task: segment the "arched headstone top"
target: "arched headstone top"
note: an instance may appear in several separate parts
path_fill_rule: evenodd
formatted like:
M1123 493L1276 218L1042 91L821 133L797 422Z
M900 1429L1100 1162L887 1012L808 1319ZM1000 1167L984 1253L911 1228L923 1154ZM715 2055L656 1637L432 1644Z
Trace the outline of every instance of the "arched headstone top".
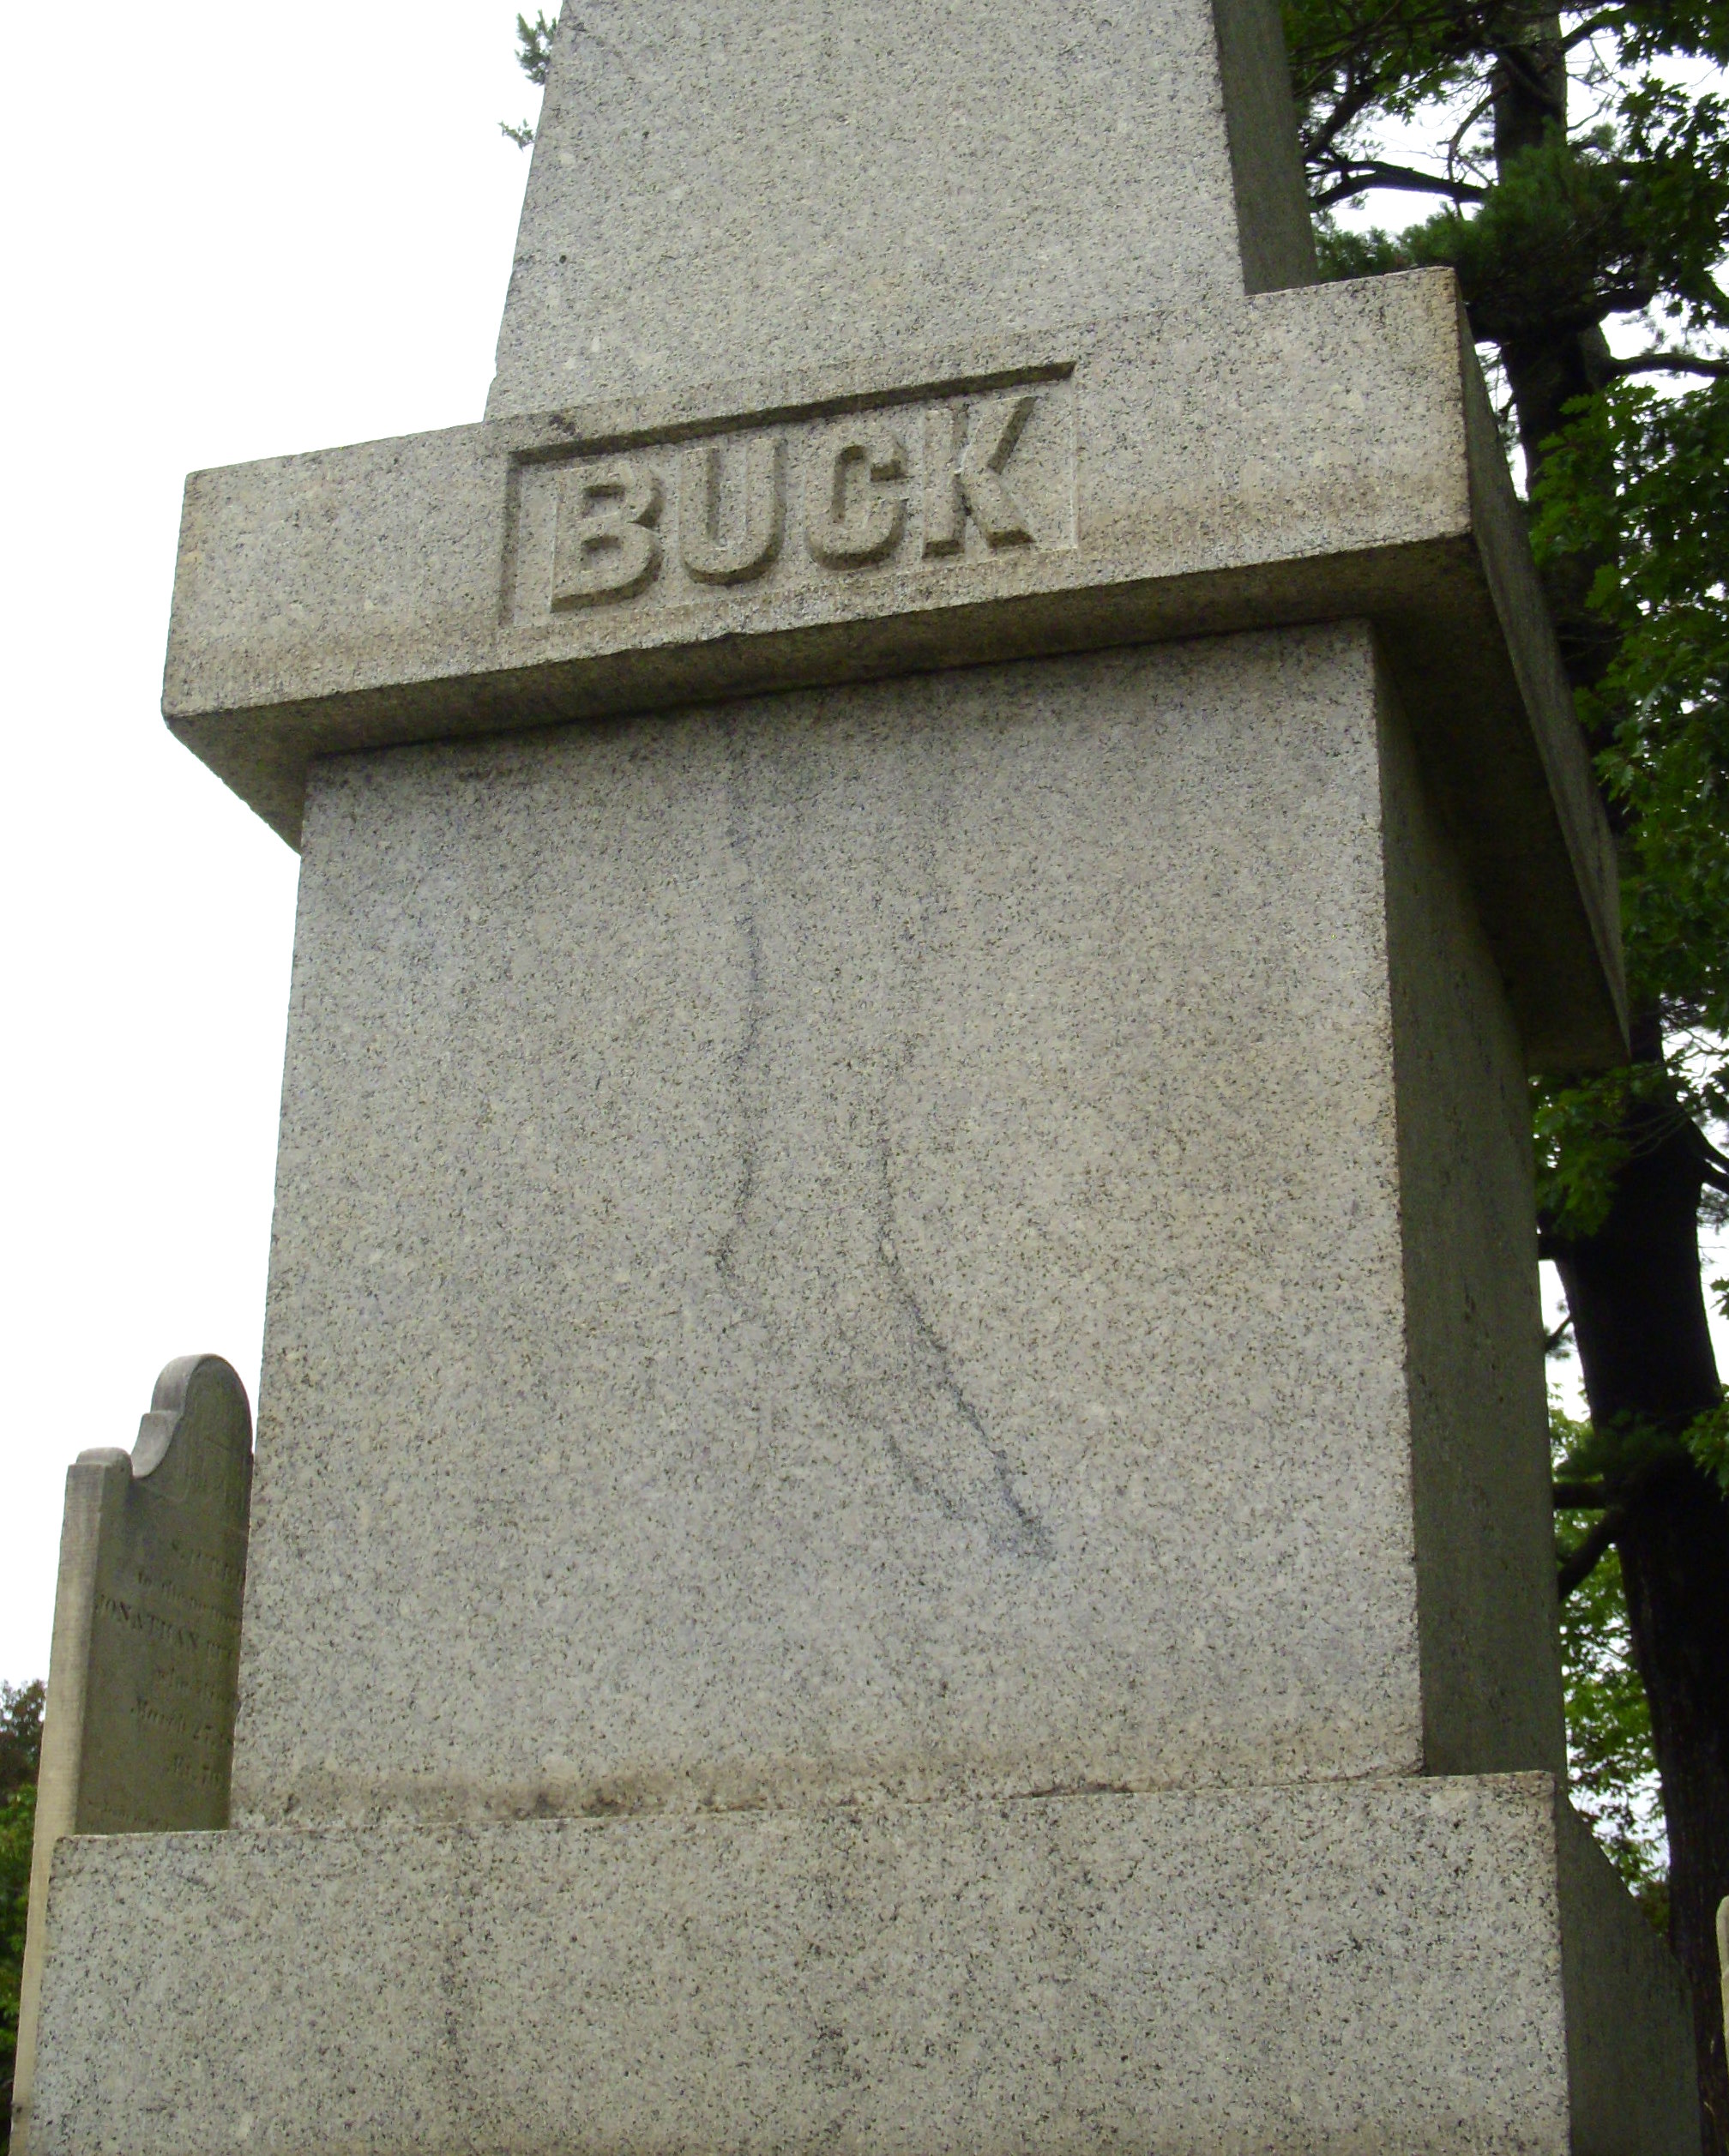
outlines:
M150 1407L141 1418L137 1438L130 1457L130 1475L135 1481L154 1477L166 1493L184 1492L190 1475L214 1472L238 1472L242 1462L250 1462L252 1442L251 1413L244 1383L231 1364L220 1356L208 1353L177 1358L166 1365L156 1382Z

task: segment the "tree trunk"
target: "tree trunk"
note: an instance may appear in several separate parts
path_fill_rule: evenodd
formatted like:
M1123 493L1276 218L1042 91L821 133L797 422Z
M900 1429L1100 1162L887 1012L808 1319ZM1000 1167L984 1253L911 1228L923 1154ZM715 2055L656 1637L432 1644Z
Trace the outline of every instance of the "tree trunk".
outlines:
M1670 1460L1637 1474L1615 1540L1624 1570L1634 1657L1648 1697L1670 1850L1670 1939L1691 1988L1706 2156L1729 2156L1729 2087L1714 1924L1715 1905L1729 1890L1729 1509L1719 1490L1678 1449ZM1658 1100L1635 1106L1622 1133L1629 1146L1608 1216L1594 1235L1545 1247L1557 1260L1578 1343L1592 1423L1605 1434L1630 1424L1673 1437L1722 1397L1705 1310L1697 1235L1701 1159L1696 1133L1678 1108ZM1541 324L1507 322L1499 340L1530 476L1539 472L1545 443L1563 426L1568 403L1604 385L1607 346L1600 332L1545 334ZM1558 14L1513 9L1492 76L1494 148L1498 170L1566 122L1567 66ZM1544 576L1569 678L1575 688L1599 686L1615 649L1613 631L1586 603L1599 562L1580 554L1550 563ZM1654 1012L1635 1021L1635 1057L1648 1064L1661 1062L1661 1024Z
M1729 2151L1729 2093L1714 1925L1716 1903L1729 1891L1729 1508L1714 1483L1679 1452L1660 1466L1637 1470L1625 1519L1615 1539L1624 1569L1634 1655L1648 1697L1670 1846L1670 1940L1691 1985L1705 2149L1713 2156ZM1674 1434L1721 1397L1702 1294L1696 1227L1700 1159L1691 1126L1674 1110L1648 1104L1630 1117L1633 1155L1619 1175L1611 1214L1593 1237L1547 1245L1558 1264L1578 1342L1592 1423L1606 1433L1629 1423Z
M1637 1665L1649 1696L1671 1849L1670 1940L1691 1986L1704 2148L1714 2156L1729 2148L1729 2092L1714 1921L1716 1905L1729 1890L1729 1760L1723 1740L1729 1718L1729 1515L1716 1488L1691 1464L1678 1464L1636 1503L1618 1539Z
M1540 317L1480 324L1479 333L1495 335L1513 400L1529 483L1541 470L1545 444L1565 425L1568 407L1607 383L1610 349L1600 328L1557 334ZM1497 172L1567 123L1567 59L1558 15L1533 15L1524 18L1525 39L1501 49L1491 74L1493 142ZM1581 552L1565 556L1545 564L1545 582L1569 679L1575 687L1597 685L1616 653L1615 629L1587 603L1599 563ZM1612 493L1615 475L1606 469L1599 483Z

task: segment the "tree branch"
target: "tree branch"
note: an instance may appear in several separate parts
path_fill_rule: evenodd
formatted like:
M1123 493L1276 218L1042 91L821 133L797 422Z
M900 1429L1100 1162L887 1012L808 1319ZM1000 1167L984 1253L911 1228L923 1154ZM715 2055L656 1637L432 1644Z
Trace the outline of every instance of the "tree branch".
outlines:
M1612 9L1587 18L1563 39L1563 50L1569 54L1581 44L1587 42L1604 31L1617 27L1618 18Z
M1577 1548L1558 1565L1557 1575L1557 1598L1563 1600L1587 1577L1609 1549L1627 1517L1627 1505L1622 1504L1605 1510Z
M1375 82L1372 76L1368 81L1349 81L1329 115L1313 134L1304 138L1303 148L1305 161L1313 163L1332 155L1334 144L1340 134L1374 102Z
M1729 1194L1729 1158L1713 1144L1703 1130L1689 1118L1696 1158L1702 1180L1710 1187L1722 1193Z
M1400 13L1401 0L1388 0L1387 5L1342 25L1332 42L1300 56L1293 51L1290 60L1295 79L1301 56L1308 59L1307 76L1294 81L1300 110L1331 72L1343 72L1345 87L1322 135L1328 142L1353 117L1386 92L1385 70L1371 66L1365 76L1356 73L1356 63L1366 53L1374 53Z
M1671 371L1715 377L1729 377L1729 360L1713 359L1686 353L1657 352L1611 360L1608 370L1612 376L1620 377L1636 374Z
M1486 91L1468 107L1448 142L1446 152L1446 168L1450 177L1464 160L1464 144L1470 131L1479 122L1482 115L1492 104L1492 91Z
M1552 1486L1553 1508L1557 1510L1605 1509L1610 1502L1604 1482L1597 1481L1557 1481Z
M1316 208L1324 208L1342 199L1373 190L1411 192L1446 196L1456 202L1482 202L1487 190L1475 184L1425 174L1413 169L1376 160L1335 161L1332 169L1341 177L1310 199Z
M1697 1144L1707 1158L1713 1163L1726 1171L1729 1171L1729 1155L1725 1155L1709 1139L1704 1131L1696 1123L1694 1127Z

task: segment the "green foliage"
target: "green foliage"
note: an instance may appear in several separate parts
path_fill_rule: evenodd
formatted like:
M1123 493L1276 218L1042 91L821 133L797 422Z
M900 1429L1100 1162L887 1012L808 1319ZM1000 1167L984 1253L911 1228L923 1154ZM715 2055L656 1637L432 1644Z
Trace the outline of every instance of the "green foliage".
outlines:
M1729 6L1725 0L1628 0L1617 12L1624 56L1630 63L1645 64L1666 54L1722 62L1729 58Z
M1588 94L1586 136L1599 151L1618 146L1624 151L1628 184L1637 190L1658 166L1684 184L1678 160L1709 155L1714 93L1687 82L1700 71L1688 63L1729 63L1729 7L1668 5L1666 0L1610 0L1599 6L1553 6L1549 0L1285 0L1284 19L1303 139L1314 193L1332 200L1399 181L1359 177L1384 152L1389 125L1426 127L1436 148L1432 160L1466 201L1476 199L1483 142L1491 120L1492 75L1498 69L1529 72L1532 57L1559 63ZM1653 228L1669 242L1695 229L1671 197L1659 194L1651 202ZM1703 172L1696 176L1709 192L1713 178Z
M0 2152L9 2146L12 2085L27 1916L45 1687L38 1681L20 1688L0 1683Z
M1660 1005L1666 1032L1685 1037L1729 1033L1729 381L1714 380L1701 388L1664 397L1645 386L1623 382L1581 407L1539 479L1533 539L1545 558L1570 553L1599 561L1589 603L1616 629L1618 650L1599 689L1584 699L1587 728L1608 743L1599 759L1603 785L1628 833L1623 859L1624 927L1632 996ZM1715 1118L1729 1109L1720 1064L1714 1051L1693 1058L1696 1109ZM1604 468L1613 473L1612 491L1594 483Z
M519 67L534 86L544 89L546 82L558 18L539 11L532 23L520 12L515 18L516 57ZM500 123L501 134L521 148L530 148L535 136L533 124L526 119L518 124Z
M1341 228L1324 212L1316 219L1316 237L1318 263L1323 279L1341 280L1387 274L1419 266L1401 235L1396 238L1378 228L1365 231Z
M18 1688L0 1683L0 1800L4 1800L26 1783L34 1784L39 1770L42 1722L45 1700L45 1686L39 1679Z
M543 89L546 83L558 18L556 14L550 19L542 12L538 12L532 25L522 14L516 15L517 63L531 82Z
M1611 1548L1561 1605L1561 1637L1570 1795L1652 1923L1661 1933L1667 1926L1667 1853L1663 1833L1648 1702L1633 1659L1619 1557ZM1552 1413L1551 1450L1557 1482L1599 1472L1604 1465L1603 1450L1588 1426ZM1590 1512L1574 1510L1558 1515L1557 1553L1563 1558L1581 1544L1591 1524Z
M1616 632L1617 651L1599 688L1581 696L1581 717L1600 748L1599 776L1620 826L1624 940L1634 1005L1660 1013L1666 1046L1664 1065L1539 1090L1537 1127L1545 1207L1563 1232L1591 1232L1606 1212L1612 1177L1624 1154L1625 1112L1633 1098L1708 1126L1729 1118L1729 381L1666 395L1626 381L1581 404L1538 477L1533 539L1544 559L1572 554L1597 563L1588 603Z
M1551 1450L1557 1482L1602 1484L1611 1496L1620 1493L1630 1478L1662 1457L1673 1455L1682 1442L1677 1436L1630 1422L1609 1430L1586 1422L1575 1422L1551 1412Z
M1580 1237L1591 1235L1602 1226L1609 1213L1616 1174L1629 1154L1625 1117L1635 1087L1660 1081L1660 1069L1614 1069L1574 1087L1540 1078L1532 1084L1533 1127L1539 1213L1556 1233Z
M1478 337L1504 345L1545 331L1587 328L1612 314L1642 308L1653 299L1660 281L1642 237L1644 222L1633 215L1638 195L1627 184L1622 161L1608 154L1606 140L1569 141L1557 130L1506 164L1473 216L1449 208L1438 213L1406 238L1418 260L1456 269Z
M1707 329L1729 321L1729 310L1711 275L1729 229L1729 152L1723 103L1713 96L1684 100L1665 86L1624 101L1620 126L1570 139L1557 129L1505 163L1469 214L1455 203L1394 237L1373 234L1381 258L1361 274L1383 267L1449 266L1457 272L1477 338L1502 346L1591 328L1613 315L1639 312L1658 303L1672 317Z
M1284 14L1293 81L1310 163L1325 187L1334 171L1329 158L1364 150L1377 125L1387 120L1407 120L1470 87L1479 63L1478 9L1412 0L1377 5L1377 0L1286 0Z
M1575 589L1594 648L1606 656L1579 700L1620 843L1625 944L1632 1008L1657 1018L1663 1057L1576 1084L1539 1086L1533 1104L1544 1219L1553 1232L1575 1238L1602 1229L1630 1146L1686 1120L1708 1128L1729 1114L1729 611L1728 379L1713 376L1729 312L1717 270L1729 248L1729 110L1714 70L1729 60L1726 0L1624 0L1559 9L1520 0L1286 0L1286 18L1311 184L1322 208L1387 185L1432 196L1440 206L1400 232L1342 232L1322 214L1320 256L1332 276L1446 263L1458 274L1476 334L1504 360L1630 317L1651 349L1618 363L1599 346L1603 387L1556 415L1558 437L1527 440L1533 456L1533 540L1555 589ZM1496 88L1521 68L1531 81L1570 75L1583 126L1563 128L1557 108L1521 136L1497 138ZM1636 377L1667 371L1704 385L1660 393ZM1401 164L1394 154L1414 138L1426 146Z
M1632 1659L1619 1559L1612 1549L1563 1604L1561 1622L1570 1791L1573 1801L1660 1933L1667 1928L1667 1858L1662 1830L1648 1703Z
M1678 1431L1663 1430L1628 1418L1607 1430L1587 1423L1573 1423L1551 1412L1551 1441L1557 1483L1600 1487L1606 1503L1624 1498L1636 1478L1661 1461L1684 1453L1699 1469L1729 1492L1729 1400L1724 1400ZM1562 1557L1574 1545L1563 1538Z
M1524 0L1286 0L1286 21L1311 184L1321 211L1380 187L1429 195L1447 205L1396 236L1370 235L1361 274L1394 265L1450 264L1458 273L1478 338L1503 346L1588 330L1609 317L1653 309L1695 331L1729 326L1729 304L1714 276L1729 240L1729 106L1688 62L1729 62L1729 9L1630 3L1556 9ZM1551 63L1572 73L1587 93L1587 125L1573 130L1552 123L1527 142L1496 142L1494 90L1511 57L1528 75ZM1387 144L1414 128L1429 131L1432 148L1409 163L1389 155ZM1323 232L1323 263L1335 275L1340 245Z
M1683 1442L1698 1467L1714 1479L1726 1494L1729 1494L1729 1400L1725 1401L1700 1417L1684 1432ZM1720 1295L1726 1284L1720 1282L1714 1284Z
M9 2124L36 1798L34 1783L26 1783L0 1804L0 2152L9 2145Z

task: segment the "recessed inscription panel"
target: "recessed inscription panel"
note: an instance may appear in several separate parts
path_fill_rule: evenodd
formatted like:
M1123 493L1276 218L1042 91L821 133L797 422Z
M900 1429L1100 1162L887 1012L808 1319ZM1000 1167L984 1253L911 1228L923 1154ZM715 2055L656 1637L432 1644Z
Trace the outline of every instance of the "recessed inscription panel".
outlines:
M1075 528L1074 390L1066 367L1030 382L901 396L864 409L814 411L770 421L751 415L660 439L525 458L515 471L515 537L507 577L506 616L515 629L556 635L572 622L614 609L652 610L714 605L730 597L877 577L948 572L961 580L978 563L1073 549Z

